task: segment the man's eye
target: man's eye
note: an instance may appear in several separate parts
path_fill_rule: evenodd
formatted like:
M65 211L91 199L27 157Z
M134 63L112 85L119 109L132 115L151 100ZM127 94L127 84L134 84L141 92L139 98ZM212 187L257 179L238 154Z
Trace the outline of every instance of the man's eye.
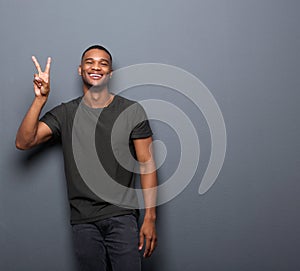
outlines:
M92 61L86 61L86 64L92 64Z
M108 63L104 62L102 62L101 65L104 66L108 66Z

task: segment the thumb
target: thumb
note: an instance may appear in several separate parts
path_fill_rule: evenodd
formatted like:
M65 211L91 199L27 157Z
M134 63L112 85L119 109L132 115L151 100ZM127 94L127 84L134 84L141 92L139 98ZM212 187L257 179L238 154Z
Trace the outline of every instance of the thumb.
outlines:
M142 250L144 243L144 236L141 232L140 234L139 245L139 250Z
M42 86L41 91L42 95L47 95L49 92L49 86L50 88L49 83L45 82L42 78L41 81Z

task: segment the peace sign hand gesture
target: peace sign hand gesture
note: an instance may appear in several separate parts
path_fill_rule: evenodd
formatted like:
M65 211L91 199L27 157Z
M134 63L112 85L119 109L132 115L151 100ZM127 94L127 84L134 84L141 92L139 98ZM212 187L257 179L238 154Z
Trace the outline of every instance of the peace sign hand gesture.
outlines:
M35 56L32 56L32 59L38 72L38 74L34 74L34 81L33 79L34 84L34 88L35 96L38 97L48 97L50 90L50 69L51 59L52 58L48 57L47 62L45 69L43 72Z

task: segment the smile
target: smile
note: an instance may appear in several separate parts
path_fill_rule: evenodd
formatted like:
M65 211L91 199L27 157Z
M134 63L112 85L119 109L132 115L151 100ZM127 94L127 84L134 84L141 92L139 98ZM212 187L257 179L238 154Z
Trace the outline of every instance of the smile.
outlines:
M89 74L90 77L96 80L102 78L103 75L99 74Z

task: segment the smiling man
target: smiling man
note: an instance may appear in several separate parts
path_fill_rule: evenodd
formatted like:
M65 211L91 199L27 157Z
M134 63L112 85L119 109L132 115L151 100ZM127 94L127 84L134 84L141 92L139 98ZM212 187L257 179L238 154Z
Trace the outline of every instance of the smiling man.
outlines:
M34 77L34 99L18 130L16 138L16 147L23 150L28 149L48 140L61 141L64 158L67 184L75 251L79 264L80 270L102 271L106 270L121 271L132 271L141 270L141 262L140 251L144 248L143 257L149 257L153 252L157 243L155 224L156 216L155 206L157 179L151 146L152 140L152 132L144 110L138 103L113 94L108 90L108 84L112 74L112 57L107 49L99 45L94 45L85 50L82 56L78 71L83 83L83 96L57 106L40 118L40 113L48 98L50 91L50 72L51 58L48 59L45 71L42 70L36 58L32 58L38 72ZM127 160L132 156L140 163L140 172L141 186L144 192L145 213L143 222L139 232L137 224L138 212L135 207L136 198L131 199L133 204L129 206L122 201L134 187L134 164L130 163L126 166L120 163L116 153ZM100 171L93 175L94 182L101 187L100 195L89 187L84 177L83 171L94 173L94 169L87 168L92 164L89 146L94 146L100 162L102 166ZM112 133L118 120L121 125L114 140L112 140ZM78 161L84 161L87 169L81 170L78 165ZM116 190L111 188L114 183L126 189ZM105 183L108 175L112 183ZM95 145L88 143L95 138ZM80 151L75 155L74 148Z

